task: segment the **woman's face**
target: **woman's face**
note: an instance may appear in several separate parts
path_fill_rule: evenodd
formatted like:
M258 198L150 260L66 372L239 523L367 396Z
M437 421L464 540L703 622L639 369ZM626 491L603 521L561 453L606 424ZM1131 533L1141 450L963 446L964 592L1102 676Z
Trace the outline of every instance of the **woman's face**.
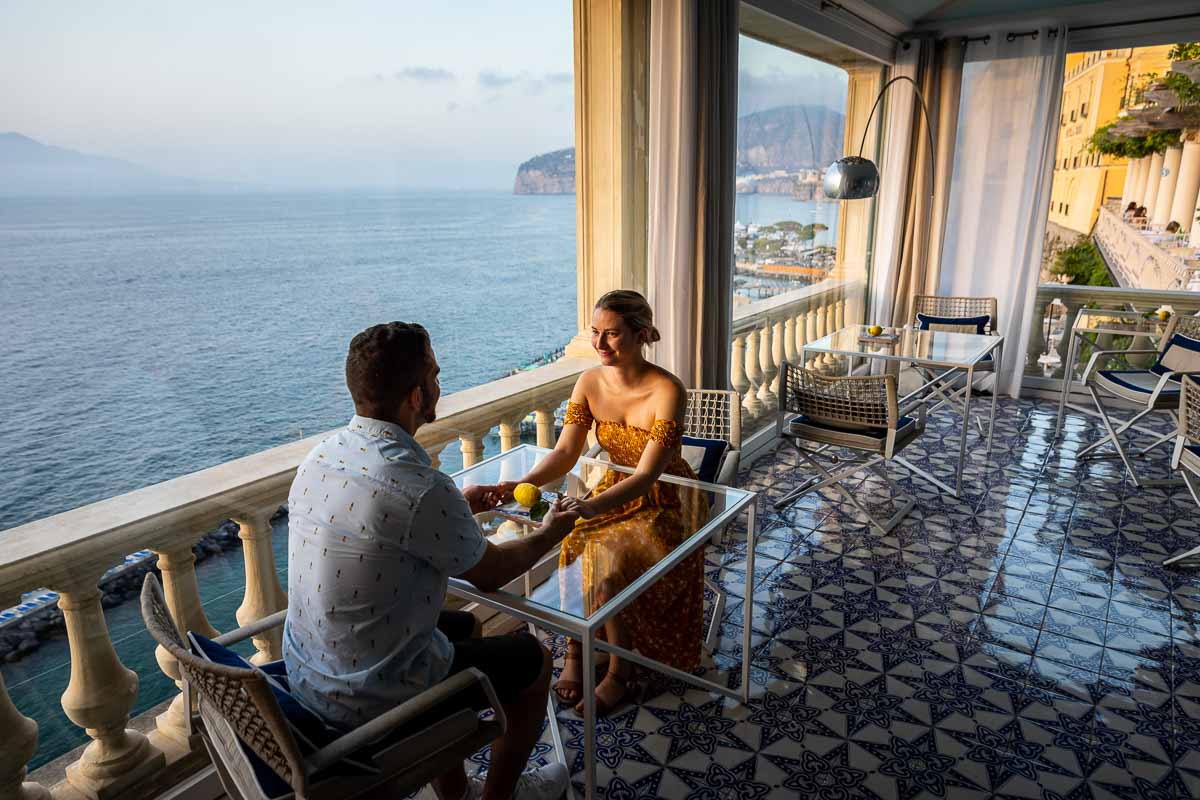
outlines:
M620 314L604 309L596 308L592 316L592 345L600 358L601 364L609 366L629 363L641 355L641 337L627 326Z

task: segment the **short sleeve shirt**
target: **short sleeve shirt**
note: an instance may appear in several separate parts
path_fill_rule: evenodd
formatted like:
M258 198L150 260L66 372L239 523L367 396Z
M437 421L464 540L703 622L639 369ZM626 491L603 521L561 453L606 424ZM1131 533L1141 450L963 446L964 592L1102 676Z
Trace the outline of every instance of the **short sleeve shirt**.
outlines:
M354 727L409 699L447 676L454 647L435 626L444 601L448 577L466 572L481 560L487 544L462 494L448 476L434 468L425 450L400 426L356 415L348 426L319 443L300 465L289 495L288 611L282 644L290 685L297 699L333 724Z

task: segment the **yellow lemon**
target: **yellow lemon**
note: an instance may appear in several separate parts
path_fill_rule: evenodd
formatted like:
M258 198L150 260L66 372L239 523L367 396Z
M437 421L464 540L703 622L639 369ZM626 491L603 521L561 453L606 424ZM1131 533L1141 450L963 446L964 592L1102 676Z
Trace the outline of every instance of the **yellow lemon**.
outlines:
M1161 321L1166 321L1170 316L1170 312L1165 310L1159 310L1157 313L1158 319Z
M513 497L519 504L527 508L532 508L541 498L541 490L536 486L529 483L520 483L513 491Z
M868 332L870 336L878 336L882 334L883 330L882 326L876 325L872 325L868 328Z

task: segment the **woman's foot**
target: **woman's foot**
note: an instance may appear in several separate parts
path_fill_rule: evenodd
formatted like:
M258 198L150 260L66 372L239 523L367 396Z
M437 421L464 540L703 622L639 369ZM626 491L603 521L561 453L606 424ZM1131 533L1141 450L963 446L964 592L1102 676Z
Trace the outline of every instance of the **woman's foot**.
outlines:
M621 705L631 696L637 685L633 677L633 665L620 665L609 671L595 689L595 710L597 716L606 716ZM581 701L576 705L575 710L581 717L584 712L583 705Z
M582 696L582 657L580 643L569 639L560 676L552 688L562 705L573 705L579 702Z

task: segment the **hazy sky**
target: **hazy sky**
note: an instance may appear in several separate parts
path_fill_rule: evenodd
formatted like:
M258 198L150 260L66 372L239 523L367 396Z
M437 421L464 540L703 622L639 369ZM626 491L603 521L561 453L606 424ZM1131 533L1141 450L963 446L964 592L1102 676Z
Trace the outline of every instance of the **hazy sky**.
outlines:
M119 3L10 1L0 7L0 131L17 131L48 144L133 161L175 175L287 186L395 185L501 189L511 186L517 164L533 155L574 144L571 0L489 3L344 2L336 5L288 0L188 3L171 0L123 0ZM839 109L845 94L844 72L742 38L741 113L793 102L822 102Z

